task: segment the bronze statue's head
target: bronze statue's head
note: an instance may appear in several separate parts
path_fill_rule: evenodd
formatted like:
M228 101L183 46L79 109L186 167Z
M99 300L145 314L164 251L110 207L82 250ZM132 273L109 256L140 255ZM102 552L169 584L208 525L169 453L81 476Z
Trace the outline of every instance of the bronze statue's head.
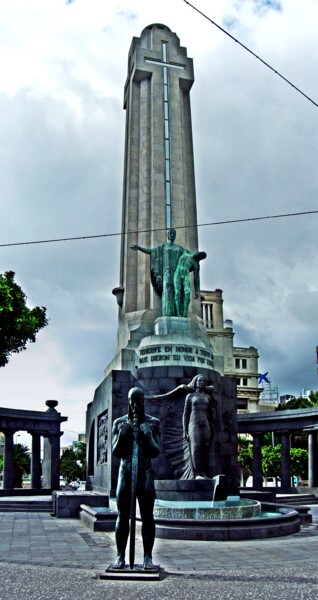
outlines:
M129 390L128 397L128 416L129 420L133 420L134 416L137 416L139 421L143 422L145 417L144 404L144 393L139 387L134 387Z
M174 242L176 238L176 230L172 228L171 228L167 230L167 240L170 241Z
M205 259L207 256L206 252L200 251L198 251L194 253L193 258L198 262Z

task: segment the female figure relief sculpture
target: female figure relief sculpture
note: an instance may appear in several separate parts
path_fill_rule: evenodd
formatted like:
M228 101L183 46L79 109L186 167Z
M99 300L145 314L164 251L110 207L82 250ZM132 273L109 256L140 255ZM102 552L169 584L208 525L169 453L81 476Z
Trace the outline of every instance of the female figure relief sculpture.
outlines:
M193 391L186 396L183 417L183 424L184 440L188 443L192 465L193 475L194 479L203 479L207 478L209 455L214 435L214 430L216 418L216 404L211 396L207 393L206 386L206 378L202 375L197 375L188 386L188 388L193 387Z
M156 396L148 396L148 400L166 402L167 416L163 433L163 447L171 463L175 478L184 480L209 478L215 476L215 458L215 442L217 438L217 432L221 425L219 412L220 408L213 386L208 384L204 375L198 373L189 384L182 384L170 391Z

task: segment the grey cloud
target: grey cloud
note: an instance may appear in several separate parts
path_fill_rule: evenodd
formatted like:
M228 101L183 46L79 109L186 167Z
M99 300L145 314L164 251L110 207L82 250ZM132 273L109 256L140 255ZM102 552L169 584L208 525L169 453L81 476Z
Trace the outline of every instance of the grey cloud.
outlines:
M3 196L0 211L0 240L4 243L120 231L123 131L124 120L120 103L112 98L102 97L88 87L75 82L71 92L80 96L82 115L80 119L64 102L26 90L11 98L0 95L0 133L2 140L0 152L0 169ZM98 380L114 351L116 332L117 307L110 290L118 283L119 237L102 239L39 245L13 248L0 248L0 271L13 269L31 303L45 305L48 311L50 335L58 344L61 352L70 367L68 371L70 381L76 381L80 373L83 380Z

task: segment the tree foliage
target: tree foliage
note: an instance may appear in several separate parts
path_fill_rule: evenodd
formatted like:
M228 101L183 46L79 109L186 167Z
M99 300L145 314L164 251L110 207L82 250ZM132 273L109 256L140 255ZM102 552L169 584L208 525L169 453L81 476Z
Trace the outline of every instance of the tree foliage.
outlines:
M291 474L306 479L308 475L308 451L304 449L300 448L290 448L291 466Z
M271 446L262 446L262 468L264 477L274 477L281 476L281 444L277 444L274 448ZM305 478L308 472L308 451L300 448L290 448L290 459L291 475L299 476Z
M30 452L28 447L22 444L14 444L13 458L14 474L14 488L22 488L22 480L24 475L29 475L30 473L31 461L30 456Z
M288 410L314 407L318 405L318 392L311 392L310 397L296 397L291 399L284 404L279 404L276 410L280 411L284 410Z
M86 443L82 442L76 442L75 447L75 452L77 459L77 461L82 470L81 473L80 480L84 480L86 476Z
M271 477L277 477L281 476L281 443L277 443L274 448L269 442L271 438L271 433L264 436L265 445L263 444L261 449L262 457L262 469L264 478ZM291 475L299 476L306 479L308 472L308 453L307 449L291 447L290 450L290 455ZM240 467L247 470L252 475L253 459L253 446L249 441L239 438L238 445L238 462Z
M67 483L78 480L82 480L85 478L86 462L86 444L79 442L74 450L73 448L68 448L64 450L61 458L60 465L60 471L61 475L65 478Z
M253 460L253 450L252 445L249 440L248 440L242 436L239 436L238 443L238 463L241 468L247 470L250 475L252 474Z
M261 450L262 454L262 466L263 474L265 478L270 477L275 477L280 475L281 469L281 445L277 444L274 448L270 445L262 446Z
M5 366L8 362L9 358L12 353L17 353L25 349L28 342L35 342L37 332L48 324L45 307L35 307L31 309L26 306L26 296L19 285L14 280L15 272L8 271L0 275L0 367Z

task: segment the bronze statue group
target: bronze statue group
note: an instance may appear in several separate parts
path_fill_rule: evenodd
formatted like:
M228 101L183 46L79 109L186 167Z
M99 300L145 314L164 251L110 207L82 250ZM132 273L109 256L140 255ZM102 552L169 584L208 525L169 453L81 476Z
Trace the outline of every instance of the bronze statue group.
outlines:
M179 245L175 244L176 234L175 228L167 230L167 242L159 245L153 248L146 248L135 244L131 248L150 255L150 262L151 278L152 284L157 294L161 297L162 309L162 316L168 316L187 317L191 296L191 286L190 273L193 272L194 276L194 286L195 298L199 298L200 286L200 280L199 276L200 266L200 261L206 258L206 253L197 251L193 253Z

